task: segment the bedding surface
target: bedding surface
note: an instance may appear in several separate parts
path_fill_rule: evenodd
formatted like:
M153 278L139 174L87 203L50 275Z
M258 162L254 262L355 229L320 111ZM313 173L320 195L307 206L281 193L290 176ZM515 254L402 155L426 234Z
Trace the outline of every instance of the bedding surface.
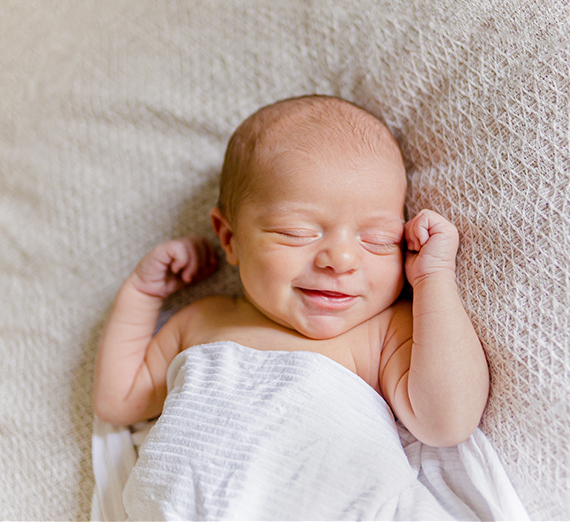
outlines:
M405 451L390 409L380 395L360 378L342 366L322 355L308 352L272 352L254 350L228 341L189 348L176 357L168 372L169 393L163 412L140 449L139 458L127 482L124 494L126 512L130 520L489 520L526 516L515 495L503 497L509 486L503 471L480 459L478 463L488 481L473 482L460 458L454 458L457 469L447 478L432 465L444 467L446 459L433 458L430 468L428 455L411 443ZM492 492L486 499L481 485ZM487 479L492 475L501 479L493 481Z

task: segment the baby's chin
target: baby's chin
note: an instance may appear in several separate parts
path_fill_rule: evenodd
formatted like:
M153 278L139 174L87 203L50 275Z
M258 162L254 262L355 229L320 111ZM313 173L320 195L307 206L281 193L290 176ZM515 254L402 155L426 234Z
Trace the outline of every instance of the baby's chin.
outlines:
M245 291L245 299L252 306L273 322L292 331L306 338L318 341L323 341L333 339L346 333L361 324L378 314L352 314L351 318L342 314L320 315L315 316L303 315L298 311L290 315L286 314L271 313L271 311L262 307Z
M305 321L301 324L289 327L295 330L303 336L313 340L323 341L336 338L346 333L371 318L366 317L348 322L332 316L331 317L321 318Z

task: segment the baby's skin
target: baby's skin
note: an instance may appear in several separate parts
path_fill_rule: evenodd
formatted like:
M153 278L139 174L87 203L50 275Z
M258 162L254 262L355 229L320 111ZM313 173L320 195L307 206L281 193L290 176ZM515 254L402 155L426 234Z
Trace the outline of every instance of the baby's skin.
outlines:
M193 302L175 314L157 334L153 335L164 299L181 288L210 275L218 268L215 250L205 238L187 237L162 243L146 255L123 284L117 296L98 351L93 405L99 418L115 424L131 424L160 415L167 394L166 377L169 364L180 351L205 343L229 340L257 350L302 351L321 353L358 375L384 398L398 418L422 442L436 446L452 446L466 439L478 425L487 400L489 383L486 357L458 295L454 263L459 241L456 227L439 214L425 209L404 223L405 174L403 164L395 155L371 155L359 161L339 160L332 155L282 154L239 205L239 212L230 220L218 206L211 211L212 223L228 262L238 267L244 291L244 297L212 296ZM413 289L413 301L399 298L406 277Z

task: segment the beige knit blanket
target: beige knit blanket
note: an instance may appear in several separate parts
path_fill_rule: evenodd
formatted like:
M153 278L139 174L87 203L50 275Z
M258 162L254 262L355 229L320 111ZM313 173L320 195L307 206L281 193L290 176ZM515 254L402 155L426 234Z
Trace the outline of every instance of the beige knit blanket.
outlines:
M92 427L91 391L94 354L101 329L118 286L143 254L158 241L188 233L210 234L207 210L215 202L217 178L226 141L235 126L257 107L284 97L314 92L334 94L355 101L383 118L399 140L407 161L410 184L408 208L411 215L422 207L432 208L454 221L462 234L457 273L462 297L488 356L492 373L492 393L482 427L498 451L515 486L533 519L570 519L570 182L569 117L570 77L570 8L567 0L291 0L280 2L269 0L82 0L4 1L0 5L0 519L88 519L93 484L90 446ZM238 292L237 275L226 266L217 276L170 302L170 307L211 292Z

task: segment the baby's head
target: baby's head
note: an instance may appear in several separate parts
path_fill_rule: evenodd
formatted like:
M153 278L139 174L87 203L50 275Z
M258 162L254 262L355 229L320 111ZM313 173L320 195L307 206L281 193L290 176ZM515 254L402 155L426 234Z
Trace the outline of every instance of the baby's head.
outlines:
M230 139L222 172L218 207L212 210L213 223L229 262L238 265L246 296L252 304L276 322L313 338L329 338L340 334L383 310L397 298L403 286L402 241L406 179L402 157L396 141L387 128L372 114L344 100L326 96L306 96L281 101L261 109L243 122Z

